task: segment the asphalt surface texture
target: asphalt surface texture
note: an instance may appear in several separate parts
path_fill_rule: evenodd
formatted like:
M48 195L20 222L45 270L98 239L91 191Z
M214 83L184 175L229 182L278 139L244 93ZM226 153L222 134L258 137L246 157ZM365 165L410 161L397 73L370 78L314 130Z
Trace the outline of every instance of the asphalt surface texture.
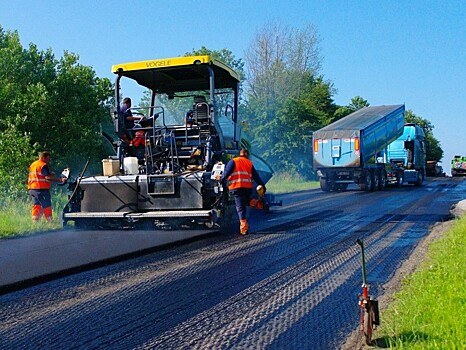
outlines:
M419 242L427 236L433 224L451 219L450 208L456 203L466 198L466 182L457 178L429 179L422 187L407 186L379 192L361 192L355 187L343 192L324 193L319 190L304 191L276 197L284 202L282 207L273 207L270 213L251 212L251 233L246 236L222 233L203 236L187 242L165 246L161 249L96 268L73 274L0 296L0 349L314 349L339 349L348 335L358 327L359 317L358 296L362 284L360 254L356 239L362 239L366 247L366 261L370 293L376 297Z

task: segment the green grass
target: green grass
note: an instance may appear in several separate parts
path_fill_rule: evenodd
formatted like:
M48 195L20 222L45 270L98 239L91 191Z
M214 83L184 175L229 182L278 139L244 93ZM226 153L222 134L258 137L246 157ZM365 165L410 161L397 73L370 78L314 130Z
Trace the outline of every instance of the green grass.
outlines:
M287 193L304 190L317 188L321 187L318 181L305 181L301 176L285 173L278 173L273 176L271 180L266 184L267 192L275 194L283 193Z
M466 349L466 251L465 247L466 217L455 221L452 228L447 232L443 238L432 243L429 247L428 255L419 270L406 279L405 284L400 292L396 294L395 300L382 315L382 325L377 334L378 338L382 337L385 346L394 349Z
M53 222L47 222L42 218L40 222L36 223L33 222L31 216L32 203L28 200L21 200L9 201L3 204L0 210L0 238L6 238L16 236L26 235L39 232L57 229L61 228L59 214L66 203L66 195L63 194L55 195L52 201L53 207Z

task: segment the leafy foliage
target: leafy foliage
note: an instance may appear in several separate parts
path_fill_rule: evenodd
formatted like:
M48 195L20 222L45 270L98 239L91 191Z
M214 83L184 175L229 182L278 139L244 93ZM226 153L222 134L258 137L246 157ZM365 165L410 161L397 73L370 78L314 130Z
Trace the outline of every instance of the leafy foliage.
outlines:
M78 64L79 56L65 51L62 58L56 59L51 50L40 51L32 42L27 49L23 49L17 32L5 32L0 26L0 116L0 140L3 150L9 150L3 153L0 159L0 188L18 193L22 183L23 188L27 177L27 165L37 157L37 152L46 149L52 152L56 167L72 166L77 168L89 158L97 162L103 155L103 141L100 135L100 123L111 123L111 119L106 107L107 102L112 94L112 83L107 79L97 78L92 68Z
M339 106L335 112L334 118L333 122L340 119L364 107L368 107L370 105L367 100L366 100L359 96L354 96L356 97L352 98L350 104L346 106Z
M9 198L11 199L19 196L24 198L27 194L24 190L25 186L25 179L24 174L27 170L29 165L29 159L33 158L35 155L30 146L30 138L29 133L21 133L14 124L10 124L0 135L0 148L3 152L0 152L0 189L2 189L2 198L5 199Z
M245 73L244 72L244 63L241 58L237 59L231 51L225 48L218 50L211 50L203 46L200 49L196 50L193 49L191 52L187 52L183 55L185 56L210 55L211 57L219 60L226 64L235 70L240 76L240 80L244 80Z
M249 128L248 132L259 153L277 171L289 171L299 173L307 179L313 178L311 133L329 123L336 109L332 99L334 92L333 85L318 74L321 61L319 46L319 38L315 29L309 26L301 30L285 27L274 23L263 28L252 42L246 55L246 61L248 69L246 117Z

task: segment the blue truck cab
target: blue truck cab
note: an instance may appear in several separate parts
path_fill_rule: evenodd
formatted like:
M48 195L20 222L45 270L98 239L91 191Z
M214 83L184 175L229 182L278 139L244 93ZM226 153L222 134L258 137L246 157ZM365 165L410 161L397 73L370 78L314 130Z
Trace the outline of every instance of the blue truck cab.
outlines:
M391 166L387 170L387 179L389 184L394 184L401 185L405 183L421 185L426 177L426 137L423 129L419 126L412 123L409 123L404 125L403 135L387 146L387 158Z

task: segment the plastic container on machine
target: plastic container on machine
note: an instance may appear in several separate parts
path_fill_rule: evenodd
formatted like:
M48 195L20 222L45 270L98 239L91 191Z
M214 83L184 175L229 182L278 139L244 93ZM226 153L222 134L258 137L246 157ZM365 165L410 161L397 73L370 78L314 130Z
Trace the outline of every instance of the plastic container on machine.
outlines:
M139 160L135 157L125 157L123 163L124 167L124 171L126 175L135 175L139 174L138 161Z
M103 172L104 176L110 176L117 175L119 172L119 161L116 159L103 159L102 162L103 168Z

